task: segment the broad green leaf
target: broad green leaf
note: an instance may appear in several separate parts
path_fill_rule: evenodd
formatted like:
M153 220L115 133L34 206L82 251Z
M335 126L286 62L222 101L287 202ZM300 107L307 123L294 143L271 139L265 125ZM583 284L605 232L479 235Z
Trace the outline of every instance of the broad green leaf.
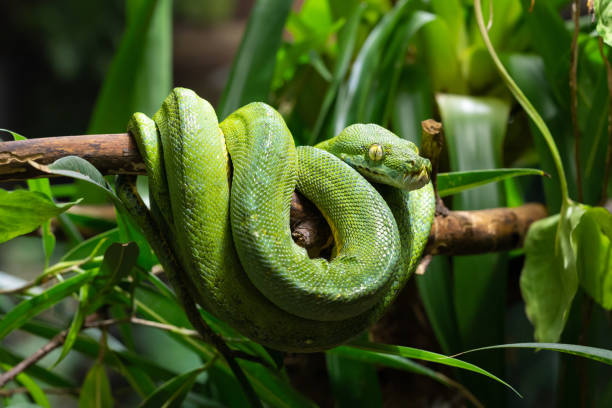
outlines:
M612 365L612 350L579 345L558 343L513 343L490 346L466 351L459 354L465 354L483 350L506 348L523 348L539 350L549 350L579 356L603 363L608 365Z
M44 392L36 382L32 379L26 374L26 373L22 372L15 377L16 381L25 387L28 391L34 402L40 407L46 408L50 408L50 404ZM4 370L8 371L12 368L10 365L4 364L0 364Z
M130 115L137 111L150 115L154 113L171 89L172 83L171 37L172 33L172 0L131 0L128 4L128 20L126 29L116 54L109 69L97 100L90 124L88 133L98 133L121 132L125 130Z
M570 307L578 286L578 282L575 262L564 261L564 248L555 244L556 236L558 230L559 214L534 222L529 228L524 245L526 257L520 280L521 293L525 302L525 307L527 316L535 328L535 338L539 341L558 341L569 314Z
M52 174L55 174L82 180L102 189L108 194L114 195L111 188L102 175L91 163L77 156L67 156L57 160L42 170Z
M124 277L128 275L134 266L138 257L138 247L133 241L126 244L113 243L106 249L103 262L100 267L99 278L107 280L106 285L113 285L115 284Z
M59 215L78 202L67 203L63 204L56 204L48 197L44 194L39 192L22 190L7 191L0 189L0 242L5 242L17 236L29 233L48 220Z
M39 294L28 299L24 300L6 314L0 321L0 339L4 338L7 334L20 327L30 319L42 311L46 310L74 292L84 285L94 279L96 270L92 270L74 276L59 283Z
M233 63L229 78L218 106L217 115L221 121L228 116L231 112L248 103L256 101L267 102L274 71L277 51L280 47L283 28L292 4L292 0L257 0L251 11L248 23L242 38L240 46Z
M204 368L199 368L180 375L166 382L159 387L138 406L141 408L153 408L162 407L166 408L177 407L181 407L185 398L191 389L198 375L203 372Z
M612 310L612 214L606 209L599 207L587 209L581 217L579 222L570 234L573 246L576 250L576 267L581 287L601 306L608 310Z
M593 0L592 3L594 8L595 16L597 20L597 31L607 45L612 47L612 1L608 0Z
M103 364L96 362L91 368L86 376L81 389L79 397L79 408L112 408L114 404L109 381Z
M459 368L480 374L490 378L506 386L519 396L521 395L511 386L494 375L483 369L470 363L440 354L410 347L383 344L364 341L353 341L343 347L353 347L358 349L413 359L428 361L453 367Z
M55 247L56 240L55 236L51 230L51 221L47 220L42 225L42 234L43 248L45 255L45 268L48 267L49 261ZM51 189L49 180L45 178L40 178L38 179L28 179L27 181L28 187L30 191L37 191L46 195L49 199L53 201L53 195ZM14 140L27 140L25 137L15 132L3 129L0 129L0 131L6 131L13 135Z
M460 171L448 173L438 173L438 191L441 197L459 193L459 192L490 183L501 181L513 177L529 175L536 175L543 176L547 174L539 169L513 168L505 169L479 170L464 171Z

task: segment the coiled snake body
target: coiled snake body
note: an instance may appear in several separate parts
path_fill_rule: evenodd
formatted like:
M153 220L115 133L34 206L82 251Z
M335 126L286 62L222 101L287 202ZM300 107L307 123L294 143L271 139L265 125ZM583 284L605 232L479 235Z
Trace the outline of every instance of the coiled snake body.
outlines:
M145 222L142 213L132 210L151 241L157 239L147 232L147 223L153 223L167 243L151 242L154 249L164 245L172 252L197 301L207 310L253 340L276 349L291 351L317 351L340 344L360 333L378 319L394 299L416 266L427 239L433 218L434 200L429 175L431 168L428 160L420 157L415 145L376 125L352 125L334 138L313 147L295 148L292 137L279 113L264 103L252 103L236 111L219 124L212 106L189 89L176 88L152 119L137 112L127 127L136 140L149 174L151 216ZM310 259L306 251L293 242L289 222L290 199L295 187L315 204L329 223L335 243L332 260ZM376 182L390 184L373 187L360 173ZM164 268L171 268L170 260L159 257Z

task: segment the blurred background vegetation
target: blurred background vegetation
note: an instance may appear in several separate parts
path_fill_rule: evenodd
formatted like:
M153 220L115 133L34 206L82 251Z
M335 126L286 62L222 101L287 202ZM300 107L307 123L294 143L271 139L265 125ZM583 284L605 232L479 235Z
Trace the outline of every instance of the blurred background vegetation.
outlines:
M220 119L245 102L263 99L281 111L298 144L309 144L331 137L350 122L377 122L410 140L420 142L420 120L432 117L444 122L447 144L440 163L442 172L507 167L538 167L552 174L552 179L518 178L464 192L447 199L448 207L467 210L518 205L530 201L545 202L553 215L561 206L558 176L537 130L509 93L491 61L475 22L472 0L409 2L296 0L288 16L270 9L271 23L284 25L281 42L269 44L267 65L250 64L246 78L263 78L262 83L243 86L242 93L232 95L241 74L232 69L254 0L209 1L174 0L171 33L171 57L163 82L149 85L166 95L170 84L190 88L218 108ZM0 3L4 35L0 36L0 125L31 138L76 134L123 132L127 116L107 116L100 108L102 82L112 82L109 73L127 23L144 0L127 2L116 0L96 1L57 0ZM611 367L569 356L529 350L493 350L464 357L510 382L525 396L522 400L497 383L475 374L438 366L434 376L419 375L332 354L284 355L283 378L304 399L325 406L470 406L467 390L486 406L583 406L604 407L612 405ZM492 23L489 34L505 65L546 121L561 152L572 197L592 206L605 202L610 187L605 182L609 102L604 60L600 54L595 24L583 3L578 46L578 127L581 134L582 180L577 178L569 82L572 33L571 8L566 0L499 0L483 6ZM372 331L373 340L451 354L477 347L533 340L534 328L528 318L520 281L525 259L523 250L508 253L461 257L436 257L425 275L412 278L394 307ZM541 339L612 349L609 306L583 286L569 298L557 337ZM201 367L203 356L166 333L137 326L131 335L116 333L120 345L176 374ZM34 280L46 264L39 237L30 235L0 245L1 279ZM217 369L200 375L184 406L240 406L246 402L228 372ZM112 211L107 217L102 212L72 213L69 217L87 238L116 227ZM3 339L1 356L8 362L8 351L26 357L46 342L40 337L15 332ZM52 371L81 382L96 355L72 353ZM81 185L53 182L54 196L73 199L84 195L88 204L106 204L108 198ZM110 378L116 405L133 406L141 401L131 382L114 370ZM58 304L44 313L44 321L60 328L67 327L78 303L73 299ZM167 299L147 292L140 295L157 308L171 310L174 325L189 326L177 307L169 308ZM50 263L60 260L75 243L58 226L58 241ZM72 396L50 396L53 407L77 404ZM147 113L162 101L150 96L150 103L136 106ZM6 312L16 301L2 295L0 306ZM24 402L28 399L23 394L4 401L5 405ZM41 363L50 368L59 355L53 354ZM139 56L127 54L124 63L139 63ZM289 392L275 383L273 397ZM265 400L271 406L291 405L273 399ZM124 88L125 96L138 92Z

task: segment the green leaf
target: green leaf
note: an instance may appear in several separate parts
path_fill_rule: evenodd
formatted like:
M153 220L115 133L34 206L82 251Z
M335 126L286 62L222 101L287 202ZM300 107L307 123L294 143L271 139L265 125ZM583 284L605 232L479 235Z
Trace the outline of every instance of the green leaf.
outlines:
M474 372L488 377L506 386L519 396L521 396L514 388L494 375L470 363L440 354L409 347L368 342L366 341L351 341L346 347L353 347L358 349L390 355L433 362Z
M91 289L90 285L88 284L80 287L79 300L79 304L64 342L61 353L54 365L59 364L68 354L72 348L80 331L86 316L86 307L90 297Z
M520 285L527 316L535 328L535 338L539 341L558 341L569 314L570 307L578 286L578 281L575 262L570 260L564 261L566 248L556 245L556 235L558 230L559 214L534 222L529 228L524 245L526 257L520 280Z
M4 338L7 334L20 327L35 315L49 308L95 278L95 270L91 270L74 276L64 281L59 283L39 294L23 301L7 313L0 321L0 339Z
M480 348L467 351L459 354L464 354L483 350L509 348L526 348L530 349L555 351L578 356L583 357L606 364L612 365L612 350L579 345L558 343L513 343L511 344L506 344L490 346Z
M382 393L376 368L375 366L366 362L355 359L347 358L339 353L326 352L326 359L327 371L335 402L335 406L340 407L354 407L358 406L369 407L382 407ZM358 353L362 350L356 350Z
M490 183L501 181L505 179L521 176L530 175L546 176L546 173L538 169L518 168L508 168L504 169L480 170L460 171L448 173L438 173L438 191L441 197L443 197L458 193L462 191Z
M153 408L162 407L166 408L177 407L181 407L185 398L191 389L198 375L204 371L204 367L201 367L173 378L160 386L139 405L140 408Z
M171 89L172 83L172 60L171 56L172 38L172 0L130 0L128 4L128 25L108 72L97 100L88 131L90 133L124 132L131 113L138 111L150 115L154 113Z
M394 97L393 110L391 120L393 131L399 136L420 145L422 130L421 123L422 121L433 117L433 104L434 100L428 73L424 66L414 64L404 66Z
M599 304L607 310L612 310L612 215L606 208L597 207L586 210L571 234L572 243L576 251L576 264L579 281L583 289Z
M411 10L412 0L403 0L398 2L390 12L385 15L368 36L352 66L350 75L343 92L338 95L337 102L337 107L332 125L332 133L337 136L347 125L358 122L364 113L368 95L385 47L386 43L403 17Z
M119 241L119 233L117 228L113 228L86 240L74 247L61 258L61 261L72 261L86 258L90 256L94 256L98 253L105 250L113 243ZM94 255L92 252L103 239L105 241Z
M281 43L283 28L292 4L292 0L257 0L251 11L248 23L242 38L240 46L233 63L229 78L218 106L217 115L221 121L228 116L231 112L248 103L256 101L267 101L276 62L276 55Z
M75 387L75 385L72 381L57 374L37 364L35 364L28 367L25 371L28 375L42 381L50 386L58 387L71 388ZM15 354L6 348L0 346L0 362L8 365L13 366L21 362L25 358Z
M113 243L106 249L102 265L100 267L99 277L106 280L106 286L111 286L115 284L124 277L128 275L134 266L138 257L138 246L133 241L126 244Z
M16 381L25 387L36 404L41 407L46 408L50 408L50 404L44 392L36 382L23 372L22 372L15 377ZM2 368L7 371L11 369L12 367L6 364L1 364Z
M603 39L607 45L612 47L612 1L608 0L594 0L593 5L597 21L597 25L596 29L598 33Z
M85 181L95 186L100 188L105 192L111 195L115 195L112 190L100 172L89 162L77 156L67 156L57 160L42 170L52 174L55 174L70 177Z
M398 28L390 35L389 40L381 56L381 60L372 82L364 108L360 116L356 118L359 122L368 123L377 123L387 128L392 114L392 105L404 65L408 46L416 33L436 19L436 15L426 12L417 10L409 14Z
M452 272L450 258L445 256L435 256L429 266L425 274L415 276L417 287L421 298L429 321L434 331L436 338L442 349L445 353L450 354L458 351L462 349L462 344L457 325L454 306L455 303L453 289L453 282L450 277Z
M0 242L5 242L17 236L31 232L43 223L65 211L78 202L67 203L63 204L56 204L48 197L44 194L36 191L16 190L10 192L0 189Z
M308 142L309 146L315 144L320 138L323 125L328 115L329 110L333 102L337 95L339 87L348 70L355 46L360 21L365 10L365 4L360 3L355 9L340 32L338 38L338 53L331 82L326 92L313 129Z
M91 368L86 377L82 386L79 398L79 408L112 408L114 405L109 381L103 364L96 362Z
M446 385L452 385L447 381L445 376L425 366L406 358L395 355L361 349L349 346L340 346L325 352L329 355L336 355L370 364L375 364L426 376Z
M488 345L503 342L505 319L506 270L505 254L491 254L456 257L452 259L453 270L452 281L455 316L462 349ZM503 142L506 132L510 108L507 102L500 99L457 95L440 94L436 96L447 142L451 171L468 171L501 167ZM462 192L453 198L453 210L477 210L504 206L505 202L499 185L488 184ZM501 388L496 384L486 385L484 378L459 374L461 383L476 392L476 396L487 406L497 406L503 403ZM504 362L500 352L473 357L473 362L489 370L503 372ZM457 339L449 339L448 343L456 343Z

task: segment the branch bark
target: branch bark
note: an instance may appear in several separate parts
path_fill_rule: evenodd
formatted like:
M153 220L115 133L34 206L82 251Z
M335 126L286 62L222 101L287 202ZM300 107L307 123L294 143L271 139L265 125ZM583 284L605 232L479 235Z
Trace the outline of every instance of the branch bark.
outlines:
M87 160L105 175L120 174L145 174L145 169L135 144L128 133L74 136L67 136L0 143L0 182L25 180L29 178L46 177L51 176L33 167L30 163L49 164L58 159L70 155L79 156ZM536 220L546 217L547 213L544 205L532 203L514 208L501 208L476 211L449 211L445 214L437 214L431 231L426 253L432 254L462 255L511 250L521 246L529 225ZM311 253L318 253L331 242L331 232L326 222L315 206L298 193L294 193L292 201L291 216L291 224L294 240Z

